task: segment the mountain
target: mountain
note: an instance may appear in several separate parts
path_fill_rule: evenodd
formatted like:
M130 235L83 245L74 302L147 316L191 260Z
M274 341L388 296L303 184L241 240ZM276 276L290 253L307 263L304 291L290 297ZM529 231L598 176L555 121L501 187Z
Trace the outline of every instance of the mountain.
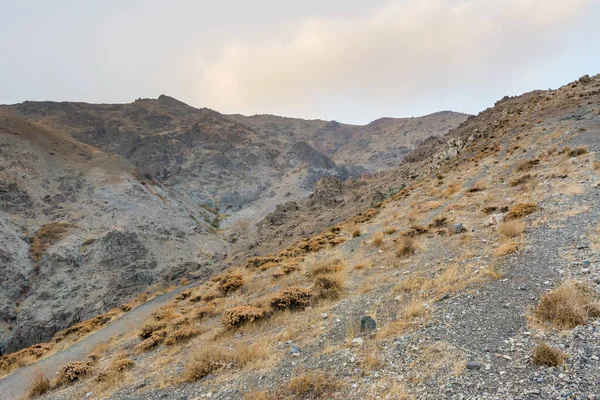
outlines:
M104 104L32 102L0 107L0 263L0 279L6 289L0 292L0 353L11 352L32 344L49 340L54 333L121 305L141 294L158 292L181 279L204 279L229 265L233 259L268 250L257 245L257 224L279 204L308 198L321 177L331 177L341 182L364 173L364 165L334 162L335 149L317 146L326 135L321 127L334 123L294 120L295 133L260 128L255 119L227 116L208 109L197 109L163 94L157 99L140 99L130 104ZM438 135L436 117L424 117L432 128L430 135ZM368 139L373 147L377 140L391 141L395 134ZM413 146L426 131L416 129ZM440 118L440 125L448 123L446 116ZM456 122L464 118L456 113ZM347 126L354 131L364 128Z

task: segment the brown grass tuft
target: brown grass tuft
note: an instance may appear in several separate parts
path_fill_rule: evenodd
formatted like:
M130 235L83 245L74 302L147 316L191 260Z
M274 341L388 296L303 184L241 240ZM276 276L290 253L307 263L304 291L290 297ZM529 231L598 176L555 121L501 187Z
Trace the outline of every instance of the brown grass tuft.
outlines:
M396 255L399 257L406 257L410 256L414 254L418 251L419 247L419 242L413 237L409 236L405 236L398 239L398 245Z
M190 361L186 366L183 375L183 379L188 382L194 382L206 376L223 368L234 360L233 359L232 355L228 352L215 345L208 345L201 348L196 352Z
M148 321L140 328L139 337L142 339L146 339L150 337L156 332L164 329L167 327L167 323L163 321Z
M71 224L59 222L53 222L45 225L38 229L34 235L30 249L31 254L34 260L39 260L50 245L62 239L68 232L69 228L73 226Z
M31 382L27 391L26 398L33 398L38 397L44 394L49 391L51 387L49 379L45 377L42 373L38 372L33 378L32 382Z
M539 164L540 160L538 159L530 159L528 160L523 160L518 163L516 169L518 171L523 171L528 170L535 166Z
M359 226L358 225L353 227L351 233L353 238L356 238L361 236L361 230Z
M494 252L494 256L497 257L501 257L515 252L518 251L519 247L518 243L514 242L508 242L500 245Z
M236 273L225 273L227 274L218 275L211 278L211 281L217 283L217 289L226 294L234 291L242 287L244 282L242 274Z
M600 161L595 160L595 161L592 162L591 165L592 170L596 171L600 171Z
M564 152L570 157L575 157L586 154L589 152L586 146L580 146L567 152Z
M575 281L567 281L558 287L543 295L533 313L533 317L540 323L560 329L572 329L579 325L585 324L589 318L600 316L600 305L592 295L592 291L588 285Z
M60 386L72 383L89 375L91 371L91 363L87 362L77 361L69 363L60 368L55 379L53 386Z
M252 322L265 317L265 310L257 307L244 305L231 308L223 312L222 319L222 324L227 327L231 328L240 326L246 323Z
M500 224L498 231L501 235L507 238L514 238L519 236L523 234L524 228L524 223L518 220L510 220Z
M269 301L270 307L277 310L285 310L287 309L291 310L304 309L309 303L311 294L310 294L309 290L295 286L283 289L273 296Z
M311 371L292 377L290 381L285 388L284 391L295 399L318 399L331 398L335 392L341 390L342 386L336 377L331 376L319 371Z
M506 220L521 218L534 212L538 210L539 207L535 204L529 203L522 203L514 206L510 209L506 215Z
M382 232L378 232L374 234L373 233L372 242L375 247L379 247L382 245L384 238L384 233Z
M341 293L343 289L343 280L340 274L339 273L335 274L321 274L314 276L313 280L313 284L312 291L315 297L319 299L334 299L339 298Z
M541 343L534 349L533 356L533 361L535 365L551 366L553 367L563 365L566 359L566 355L560 349L556 348L550 346L545 343Z
M509 182L510 186L514 187L517 186L521 185L531 180L532 178L530 174L526 174L514 179Z

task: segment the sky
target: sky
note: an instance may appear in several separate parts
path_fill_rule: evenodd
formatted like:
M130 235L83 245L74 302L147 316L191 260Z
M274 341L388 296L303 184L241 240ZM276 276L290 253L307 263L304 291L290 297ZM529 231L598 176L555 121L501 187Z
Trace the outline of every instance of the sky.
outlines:
M294 1L266 0L243 1L131 0L32 0L16 1L0 0L3 17L0 26L0 104L11 104L29 100L80 101L96 103L127 103L139 98L155 98L164 93L196 107L208 107L224 113L267 114L365 124L377 118L418 116L446 109L476 114L506 95L517 95L527 91L559 87L585 74L600 74L600 0L310 0Z

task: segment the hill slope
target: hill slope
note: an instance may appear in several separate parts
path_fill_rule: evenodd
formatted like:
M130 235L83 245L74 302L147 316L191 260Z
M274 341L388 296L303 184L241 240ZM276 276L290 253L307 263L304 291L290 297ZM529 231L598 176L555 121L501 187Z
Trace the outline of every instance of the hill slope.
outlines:
M317 235L285 244L267 256L249 258L176 298L170 305L149 316L144 327L117 337L97 352L78 379L53 388L45 399L92 397L122 399L180 398L247 399L366 398L590 398L597 394L600 346L599 316L600 180L600 75L581 79L556 90L537 91L505 99L451 131L443 141L430 143L400 168L348 183L323 182L308 201L297 206L301 213L280 210L273 230L293 220L315 230L331 221L314 218L323 209L365 209ZM352 200L373 198L380 191L379 202L355 206ZM397 181L406 185L390 192L379 190Z

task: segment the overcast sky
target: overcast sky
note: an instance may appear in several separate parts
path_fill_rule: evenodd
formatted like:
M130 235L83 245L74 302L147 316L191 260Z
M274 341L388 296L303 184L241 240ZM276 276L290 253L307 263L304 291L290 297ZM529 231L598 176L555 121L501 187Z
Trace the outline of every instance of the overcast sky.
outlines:
M0 103L15 103L29 100L82 101L100 103L130 102L138 98L167 94L197 107L209 107L224 113L266 113L307 118L326 118L351 123L365 123L382 116L417 116L445 109L476 113L492 105L499 98L535 89L555 88L583 75L600 73L600 0L338 0L171 1L95 0L14 1L0 0L3 18L0 27Z

